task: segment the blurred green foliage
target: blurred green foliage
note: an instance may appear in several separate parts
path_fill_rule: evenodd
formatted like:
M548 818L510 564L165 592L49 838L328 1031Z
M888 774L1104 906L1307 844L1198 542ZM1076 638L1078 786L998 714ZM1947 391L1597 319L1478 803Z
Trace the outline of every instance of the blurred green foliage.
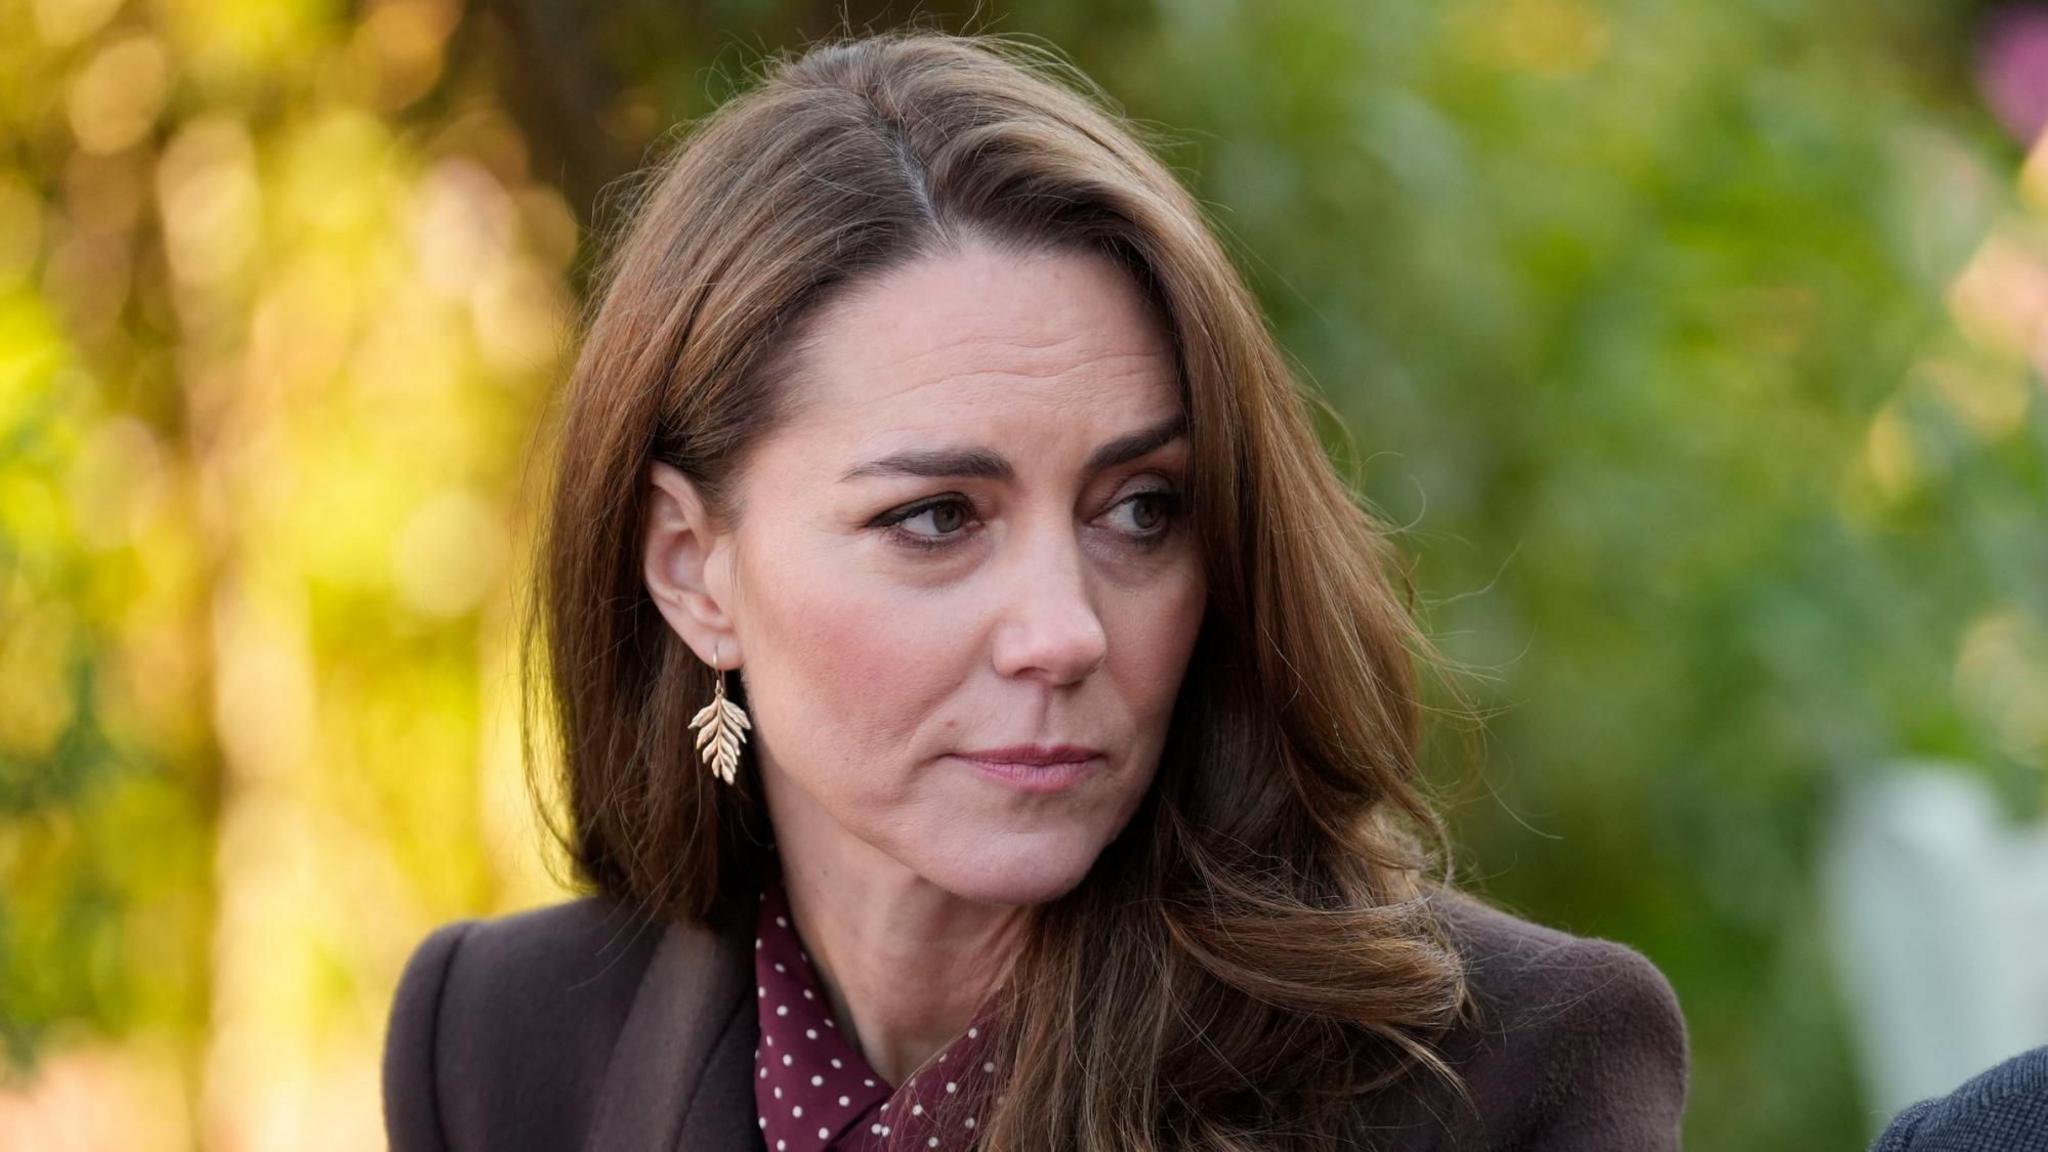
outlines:
M1883 1119L1864 1106L1813 883L1817 830L1843 790L1900 754L1976 764L2024 817L2042 817L2048 768L2048 438L2037 360L2048 346L2048 163L1998 137L1970 90L1968 11L1906 2L1566 0L1047 0L919 7L938 26L1044 36L1163 137L1266 304L1278 337L1343 416L1330 447L1418 563L1424 616L1489 714L1483 735L1443 724L1431 753L1470 882L1533 918L1638 946L1672 978L1693 1031L1688 1148L1859 1149ZM507 611L530 493L524 453L612 184L670 126L730 94L760 55L832 31L842 6L777 0L284 3L0 1L0 998L0 1031L27 1105L0 1104L0 1132L27 1133L81 1099L146 1100L159 1147L355 1146L376 1136L375 1065L385 1005L406 951L434 922L546 900L508 724Z

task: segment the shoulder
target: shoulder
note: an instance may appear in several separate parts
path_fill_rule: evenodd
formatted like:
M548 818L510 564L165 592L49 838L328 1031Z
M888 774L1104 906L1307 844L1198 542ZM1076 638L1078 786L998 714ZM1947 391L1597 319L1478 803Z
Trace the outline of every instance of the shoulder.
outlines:
M1569 1026L1559 1041L1578 1040L1568 1029L1591 1024L1605 1024L1666 1039L1683 1038L1685 1026L1677 996L1664 974L1641 952L1617 941L1571 934L1519 916L1463 891L1444 891L1431 900L1447 936L1465 962L1469 986L1496 1029L1543 1030L1555 1025ZM1685 1055L1682 1045L1673 1055Z
M2048 1149L2048 1045L2020 1053L1975 1076L1949 1094L1924 1100L1903 1110L1889 1122L1872 1147L1872 1152L1911 1152L1922 1149Z
M457 920L437 927L415 946L404 967L389 1013L382 1068L385 1121L393 1152L429 1152L466 1147L574 1147L660 931L660 925L605 897L593 896L498 917Z
M1441 1039L1436 1049L1464 1080L1472 1100L1460 1100L1432 1076L1422 1072L1368 1108L1369 1119L1406 1132L1409 1142L1395 1147L1676 1150L1689 1073L1687 1026L1675 992L1662 972L1641 953L1619 942L1567 933L1516 915L1463 891L1439 890L1429 900L1447 939L1462 958L1472 1002L1470 1015Z

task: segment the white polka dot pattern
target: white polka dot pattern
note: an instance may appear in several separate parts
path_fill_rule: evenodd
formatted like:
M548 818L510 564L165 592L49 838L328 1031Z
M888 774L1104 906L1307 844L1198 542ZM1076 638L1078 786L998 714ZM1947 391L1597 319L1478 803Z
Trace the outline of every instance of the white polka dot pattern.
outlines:
M792 925L777 861L772 857L762 890L756 942L757 1018L762 1045L755 1050L755 1096L759 1124L766 1146L781 1152L897 1152L903 1150L962 1152L978 1145L980 1114L987 1111L995 1066L988 1053L990 998L973 1025L899 1086L888 1085L837 1027L808 954Z

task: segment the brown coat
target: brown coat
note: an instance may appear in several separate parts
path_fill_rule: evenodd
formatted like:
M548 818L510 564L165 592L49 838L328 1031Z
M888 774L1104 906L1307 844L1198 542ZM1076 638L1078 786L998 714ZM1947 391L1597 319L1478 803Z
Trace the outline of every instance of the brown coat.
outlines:
M430 934L412 953L394 1000L382 1062L385 1120L392 1152L535 1152L574 1149L635 1152L762 1149L751 1087L757 1034L749 915L723 931L652 923L607 898L591 897L494 919L453 921ZM1439 1048L1467 1082L1480 1107L1476 1114L1431 1076L1360 1102L1357 1147L1401 1152L1490 1150L1656 1152L1677 1149L1689 1067L1687 1030L1671 985L1646 958L1621 944L1566 934L1510 915L1459 893L1442 893L1436 903L1483 1010L1482 1023L1448 1035Z

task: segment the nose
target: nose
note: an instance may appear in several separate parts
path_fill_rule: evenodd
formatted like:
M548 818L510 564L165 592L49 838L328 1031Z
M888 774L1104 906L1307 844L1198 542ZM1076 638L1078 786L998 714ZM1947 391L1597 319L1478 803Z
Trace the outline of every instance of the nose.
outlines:
M1041 542L1025 545L1027 552L1013 567L1006 596L1004 614L994 637L994 663L1004 676L1033 676L1057 685L1079 681L1098 668L1106 656L1107 636L1090 597L1083 557L1071 532L1040 532Z

